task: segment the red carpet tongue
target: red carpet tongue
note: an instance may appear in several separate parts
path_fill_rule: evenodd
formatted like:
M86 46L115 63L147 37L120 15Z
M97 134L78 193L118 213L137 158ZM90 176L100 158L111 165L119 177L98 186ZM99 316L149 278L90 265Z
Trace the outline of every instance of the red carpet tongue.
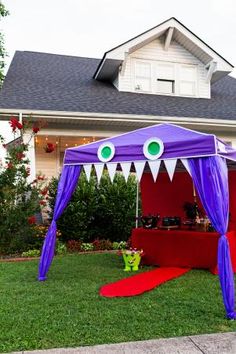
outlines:
M190 268L164 267L159 268L146 272L137 274L127 278L120 280L119 281L102 286L100 290L100 295L106 297L118 297L133 296L141 294L154 288L165 282L178 277L182 275L190 270Z

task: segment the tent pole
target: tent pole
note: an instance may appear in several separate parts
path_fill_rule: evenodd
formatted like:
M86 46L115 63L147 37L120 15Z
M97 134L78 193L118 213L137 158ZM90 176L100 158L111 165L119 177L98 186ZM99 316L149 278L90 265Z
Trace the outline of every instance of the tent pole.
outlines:
M138 228L138 224L139 210L139 181L137 180L136 195L136 224L135 222L136 228Z

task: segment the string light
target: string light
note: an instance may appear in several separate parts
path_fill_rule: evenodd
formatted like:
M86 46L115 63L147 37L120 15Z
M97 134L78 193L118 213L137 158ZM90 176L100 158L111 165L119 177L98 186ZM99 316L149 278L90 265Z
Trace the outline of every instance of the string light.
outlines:
M48 137L46 137L45 139L47 142L48 138Z
M66 142L65 146L68 147L68 144Z

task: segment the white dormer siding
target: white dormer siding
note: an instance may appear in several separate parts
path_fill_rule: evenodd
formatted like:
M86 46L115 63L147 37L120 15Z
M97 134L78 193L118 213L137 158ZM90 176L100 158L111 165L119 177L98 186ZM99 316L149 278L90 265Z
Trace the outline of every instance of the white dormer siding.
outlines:
M171 43L167 51L164 48L164 40L161 38L155 40L128 55L123 63L124 67L120 71L117 78L114 81L114 86L120 91L145 93L154 94L169 95L185 97L210 98L210 83L207 79L207 70L202 62L174 40Z

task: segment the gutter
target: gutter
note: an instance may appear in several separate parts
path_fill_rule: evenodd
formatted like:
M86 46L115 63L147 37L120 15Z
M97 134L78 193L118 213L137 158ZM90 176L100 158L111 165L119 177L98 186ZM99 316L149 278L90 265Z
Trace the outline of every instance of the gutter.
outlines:
M164 122L179 124L192 125L201 124L202 126L227 127L236 128L236 117L231 119L221 119L209 118L189 117L168 116L148 115L124 114L109 113L77 112L57 111L35 110L3 109L0 108L0 121L9 120L10 116L14 115L18 115L20 120L30 115L31 115L33 119L38 118L45 119L49 119L51 118L60 120L61 119L83 120L105 121L112 120L113 122L148 123L155 124L159 122L161 123Z

